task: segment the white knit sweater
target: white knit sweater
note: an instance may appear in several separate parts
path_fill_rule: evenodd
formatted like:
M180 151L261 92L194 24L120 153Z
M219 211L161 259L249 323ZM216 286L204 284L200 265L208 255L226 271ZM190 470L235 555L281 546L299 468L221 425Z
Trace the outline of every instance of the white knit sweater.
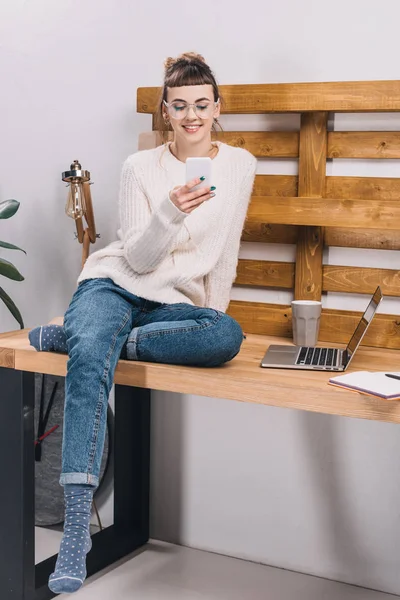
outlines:
M169 192L174 186L185 184L185 164L174 157L169 148L169 144L138 152L128 157L123 166L121 178L119 205L120 228L117 233L119 240L90 255L78 279L78 283L86 278L109 277L117 284L137 296L163 303L173 303L184 302L199 306L211 307L224 312L228 307L230 292L236 273L241 235L253 185L257 161L248 151L218 142L219 151L212 163L212 184L216 186L216 195L189 214L185 213L176 207L169 198Z

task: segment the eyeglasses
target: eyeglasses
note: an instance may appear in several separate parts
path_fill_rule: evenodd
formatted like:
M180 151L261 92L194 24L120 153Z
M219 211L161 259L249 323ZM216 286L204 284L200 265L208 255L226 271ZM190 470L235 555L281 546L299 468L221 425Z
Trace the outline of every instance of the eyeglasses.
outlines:
M164 100L163 102L167 109L169 116L174 119L179 120L185 118L188 114L191 106L196 116L202 119L207 119L212 117L220 101L219 98L216 102L202 101L196 104L189 104L185 102L178 101L170 103L168 103Z

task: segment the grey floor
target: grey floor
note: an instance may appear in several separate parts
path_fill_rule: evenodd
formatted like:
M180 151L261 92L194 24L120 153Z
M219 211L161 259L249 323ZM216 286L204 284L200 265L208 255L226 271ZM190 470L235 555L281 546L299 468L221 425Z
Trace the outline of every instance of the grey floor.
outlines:
M77 594L62 596L85 600L189 600L388 600L400 597L372 591L315 577L256 564L236 559L156 541L152 541L142 549L92 577ZM58 551L61 535L58 531L36 528L36 563Z

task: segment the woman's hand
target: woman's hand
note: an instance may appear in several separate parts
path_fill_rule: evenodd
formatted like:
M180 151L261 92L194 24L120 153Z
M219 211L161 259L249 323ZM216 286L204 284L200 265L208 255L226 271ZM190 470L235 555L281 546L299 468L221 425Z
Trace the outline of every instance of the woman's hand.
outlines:
M201 183L201 179L197 178L182 186L177 186L171 190L169 197L175 206L183 212L190 214L193 210L199 206L204 202L215 196L212 190L216 188L204 187L200 188L195 191L191 191L193 187Z

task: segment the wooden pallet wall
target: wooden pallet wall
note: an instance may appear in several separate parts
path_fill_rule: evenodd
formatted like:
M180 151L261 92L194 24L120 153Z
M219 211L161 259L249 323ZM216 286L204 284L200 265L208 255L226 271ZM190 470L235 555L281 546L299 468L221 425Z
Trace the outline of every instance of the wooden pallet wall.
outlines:
M297 158L299 162L298 176L257 175L242 238L249 242L296 244L296 263L240 259L235 285L275 289L293 289L295 299L320 299L324 292L372 294L378 284L386 296L400 297L400 269L323 265L323 250L325 246L395 250L400 250L400 178L326 176L327 159L398 159L400 172L400 131L384 132L374 131L350 132L328 131L329 113L344 112L400 112L400 81L369 81L322 83L236 85L220 87L224 102L223 113L233 114L301 113L300 131L265 132L255 131L218 133L218 139L229 144L245 148L259 158ZM246 332L291 337L291 306L252 302L231 301L228 312L239 321ZM359 312L325 309L321 319L320 342L348 342L360 316ZM366 345L400 349L400 315L377 314L365 338ZM152 114L156 112L160 88L139 88L137 95L137 112ZM149 147L162 143L160 132L152 131L144 142Z

